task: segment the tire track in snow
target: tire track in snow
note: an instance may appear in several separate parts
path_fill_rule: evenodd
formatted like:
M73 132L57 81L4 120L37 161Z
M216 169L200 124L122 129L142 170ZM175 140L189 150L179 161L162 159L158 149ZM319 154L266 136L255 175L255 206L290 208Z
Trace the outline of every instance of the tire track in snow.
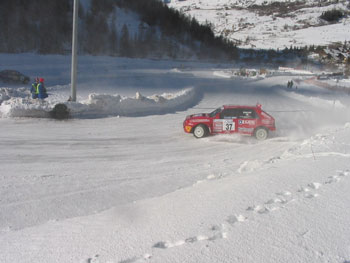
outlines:
M308 159L312 158L314 159L322 157L332 157L336 156L344 158L350 158L350 154L349 153L333 151L330 150L330 144L333 148L336 143L334 136L331 134L316 134L310 138L303 141L302 143L292 147L285 151L279 156L275 156L266 160L250 160L242 162L240 166L237 170L238 173L252 172L258 170L263 169L267 166L284 160L289 160ZM349 125L347 124L339 130L345 130L349 129ZM320 149L317 151L315 150Z

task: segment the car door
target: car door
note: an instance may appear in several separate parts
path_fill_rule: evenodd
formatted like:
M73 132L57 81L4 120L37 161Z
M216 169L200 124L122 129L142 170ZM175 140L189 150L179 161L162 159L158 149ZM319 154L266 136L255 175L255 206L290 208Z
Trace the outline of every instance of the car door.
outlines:
M214 120L213 123L213 132L216 133L232 133L237 132L237 110L234 108L230 109L225 109L220 113L219 118Z
M258 116L255 110L250 108L239 108L241 109L236 109L238 110L237 129L238 132L244 134L252 134L257 124L257 120Z

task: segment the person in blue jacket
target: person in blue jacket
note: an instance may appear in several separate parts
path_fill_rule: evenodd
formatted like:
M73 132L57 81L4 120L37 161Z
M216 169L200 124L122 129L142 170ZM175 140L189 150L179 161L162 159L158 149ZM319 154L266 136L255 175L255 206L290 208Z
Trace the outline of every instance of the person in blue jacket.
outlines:
M48 97L48 95L46 89L44 85L44 80L45 79L41 78L40 77L39 82L37 86L36 93L37 91L37 98L42 99L44 99Z

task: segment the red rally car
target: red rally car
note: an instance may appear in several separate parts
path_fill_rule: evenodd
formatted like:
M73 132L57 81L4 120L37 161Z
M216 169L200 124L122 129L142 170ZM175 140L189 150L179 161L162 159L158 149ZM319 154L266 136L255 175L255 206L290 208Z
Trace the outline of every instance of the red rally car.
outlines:
M248 106L224 105L210 113L205 113L195 114L187 116L183 124L184 131L187 133L192 133L197 138L201 138L206 136L209 134L225 134L236 133L254 136L259 140L265 140L268 136L270 132L276 130L274 118L263 110L260 104L255 105L257 106Z

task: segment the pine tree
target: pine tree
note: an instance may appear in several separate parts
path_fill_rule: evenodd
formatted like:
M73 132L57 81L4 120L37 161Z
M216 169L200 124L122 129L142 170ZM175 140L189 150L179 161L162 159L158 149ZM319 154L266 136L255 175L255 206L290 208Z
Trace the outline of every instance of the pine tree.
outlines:
M110 51L111 55L116 56L118 53L118 37L116 27L114 23L112 26L111 24L111 30L109 39L110 47Z
M131 57L132 55L131 41L130 40L129 32L128 28L126 24L124 24L121 31L120 48L120 52L119 52L122 57Z

